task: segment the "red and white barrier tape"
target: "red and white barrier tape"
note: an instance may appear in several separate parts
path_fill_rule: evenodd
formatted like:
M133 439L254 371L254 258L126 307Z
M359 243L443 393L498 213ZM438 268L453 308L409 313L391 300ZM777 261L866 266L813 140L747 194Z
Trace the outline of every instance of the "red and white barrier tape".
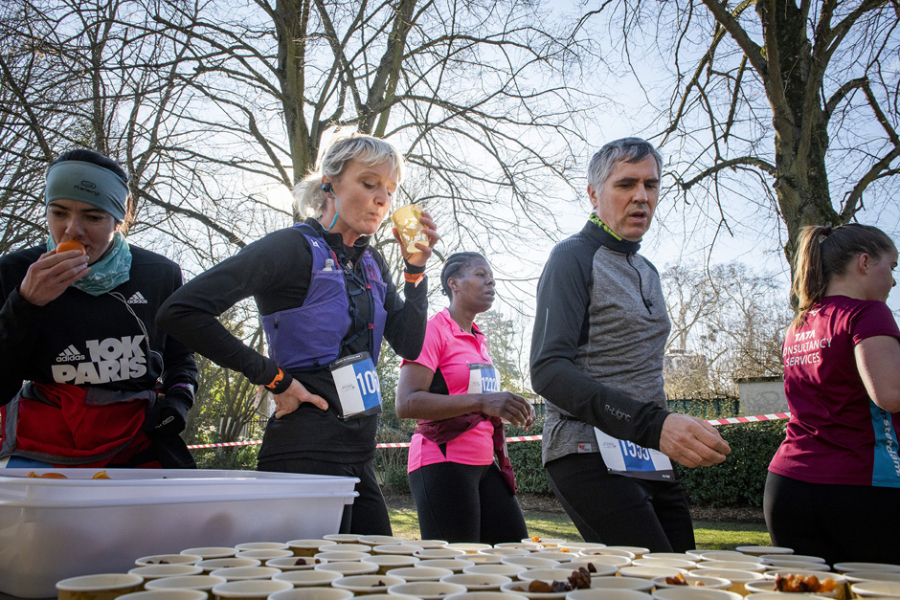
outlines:
M729 424L749 423L776 420L788 419L790 415L789 411L784 413L776 413L744 417L744 416L706 420L706 422L714 426ZM262 443L262 440L249 440L243 441L220 443L192 445L186 447L189 449L203 449L251 445L257 445ZM535 436L525 436L509 437L505 439L508 442L541 441L543 436L537 435ZM376 445L376 448L406 448L411 445L408 443L381 443Z

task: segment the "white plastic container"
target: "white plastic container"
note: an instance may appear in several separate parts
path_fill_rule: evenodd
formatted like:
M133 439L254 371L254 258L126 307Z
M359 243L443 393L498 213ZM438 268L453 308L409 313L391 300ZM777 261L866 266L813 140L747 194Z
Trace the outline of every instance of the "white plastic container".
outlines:
M0 469L0 592L24 598L55 597L55 582L69 577L102 572L126 572L140 556L178 552L184 548L200 546L230 546L253 539L317 538L338 531L344 505L354 502L356 478L243 471L109 469L110 479L91 479L97 469L34 469L37 474L47 471L64 474L68 479L28 478L29 469Z

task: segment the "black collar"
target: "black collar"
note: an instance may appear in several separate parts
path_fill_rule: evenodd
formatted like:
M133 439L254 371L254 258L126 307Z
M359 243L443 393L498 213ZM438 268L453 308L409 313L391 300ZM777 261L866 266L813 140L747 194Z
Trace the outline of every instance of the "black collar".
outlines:
M625 254L636 254L640 248L640 242L633 242L626 240L617 238L593 222L588 221L585 225L582 231L588 238L596 241L601 245L606 247L613 251Z
M339 233L326 231L322 224L314 218L310 217L306 219L306 224L314 228L315 230L338 255L342 254L354 262L368 249L370 236L360 236L351 248L343 243L343 236Z

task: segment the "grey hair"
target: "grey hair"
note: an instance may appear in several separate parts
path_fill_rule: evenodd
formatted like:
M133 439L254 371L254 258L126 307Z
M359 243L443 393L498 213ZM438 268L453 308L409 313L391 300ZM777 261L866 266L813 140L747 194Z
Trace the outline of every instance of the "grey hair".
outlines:
M404 158L397 148L385 140L355 132L348 135L335 134L325 151L321 155L315 170L309 173L293 187L296 212L302 216L315 216L321 214L327 198L321 188L323 175L328 177L333 181L339 180L349 160L356 160L368 166L376 166L390 161L398 185L402 182L404 174Z
M617 162L637 163L651 156L656 160L658 174L662 174L662 157L652 144L640 138L630 137L609 142L593 155L588 168L588 183L595 188L601 187L610 175Z

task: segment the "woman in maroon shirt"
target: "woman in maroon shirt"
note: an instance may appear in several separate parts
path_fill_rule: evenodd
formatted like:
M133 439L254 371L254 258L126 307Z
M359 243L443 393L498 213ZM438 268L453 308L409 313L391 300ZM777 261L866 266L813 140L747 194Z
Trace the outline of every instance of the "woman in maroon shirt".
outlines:
M770 465L765 494L765 512L772 543L793 548L797 553L821 556L830 563L844 561L900 562L900 518L896 515L900 500L900 458L897 453L900 418L900 331L885 301L895 283L891 272L897 265L898 252L889 237L875 227L854 224L837 227L806 227L801 233L793 284L799 312L787 333L783 348L785 389L791 414L786 437Z

